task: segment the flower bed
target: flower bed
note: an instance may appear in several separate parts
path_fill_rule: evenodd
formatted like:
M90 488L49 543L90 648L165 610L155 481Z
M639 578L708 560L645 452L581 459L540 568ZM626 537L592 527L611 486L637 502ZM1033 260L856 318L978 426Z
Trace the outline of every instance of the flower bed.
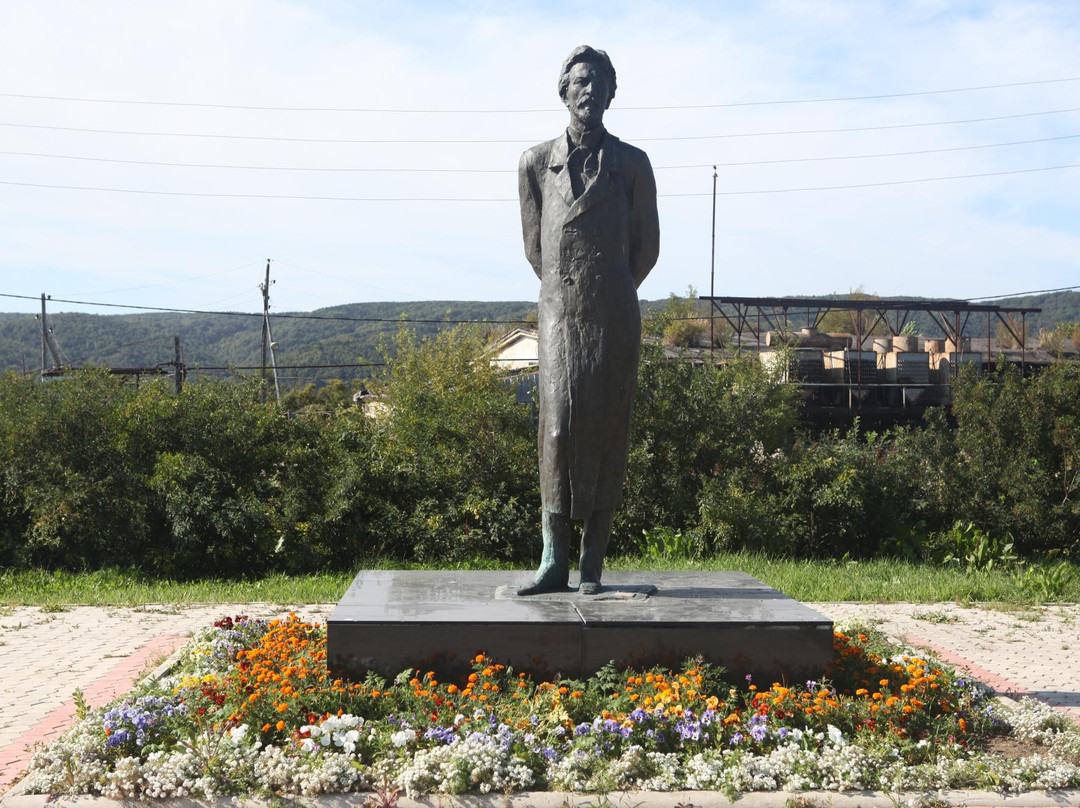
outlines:
M706 789L734 793L754 790L971 788L1038 789L1080 787L1080 728L1034 700L1009 709L991 699L985 688L929 658L895 649L871 632L835 633L835 658L822 682L756 684L748 676L734 684L717 669L690 661L680 671L604 669L587 680L536 681L478 654L466 681L441 683L431 671L406 671L390 683L376 677L353 683L331 679L326 670L325 628L291 618L271 623L240 617L220 620L185 646L176 672L142 686L104 709L84 709L68 734L34 754L25 786L29 793L93 794L116 798L330 793L381 790L386 800L400 788L409 795L547 789L584 791ZM1010 735L1036 753L1011 760L987 750L995 739Z

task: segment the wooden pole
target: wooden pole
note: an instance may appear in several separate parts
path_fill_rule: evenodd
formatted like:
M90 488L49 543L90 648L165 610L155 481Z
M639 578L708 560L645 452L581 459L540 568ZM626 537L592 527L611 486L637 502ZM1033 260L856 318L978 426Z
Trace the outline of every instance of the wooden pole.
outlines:
M712 233L710 279L710 362L713 363L715 339L715 257L716 233L716 205L717 175L716 166L714 166L712 193Z

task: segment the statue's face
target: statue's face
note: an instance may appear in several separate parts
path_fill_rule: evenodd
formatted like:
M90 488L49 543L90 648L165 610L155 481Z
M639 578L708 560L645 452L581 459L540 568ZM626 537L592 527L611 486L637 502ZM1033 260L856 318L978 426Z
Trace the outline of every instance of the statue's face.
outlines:
M571 115L572 120L582 129L587 130L594 128L602 123L604 113L610 101L611 92L603 72L589 62L580 62L570 67L569 80L564 101Z

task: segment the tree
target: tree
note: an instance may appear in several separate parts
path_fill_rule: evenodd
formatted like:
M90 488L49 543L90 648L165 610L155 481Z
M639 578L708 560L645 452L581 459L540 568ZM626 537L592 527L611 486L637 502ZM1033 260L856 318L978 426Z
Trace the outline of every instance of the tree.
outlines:
M794 402L795 388L784 384L755 360L738 357L720 367L666 359L658 346L646 344L643 349L632 425L630 459L624 504L616 516L615 550L635 550L643 532L663 528L688 531L698 524L701 492L710 480L727 476L759 455L788 447L793 440L796 417Z
M448 560L468 558L480 554L503 558L531 558L533 541L538 537L539 503L537 480L536 433L529 408L516 403L514 392L505 375L483 358L487 344L481 331L461 326L422 339L403 326L395 339L393 355L386 349L387 369L375 385L390 411L381 426L383 462L393 469L403 496L402 540L410 542L416 558Z
M661 339L664 345L673 348L685 348L709 345L710 326L708 305L698 300L697 291L693 286L688 286L686 296L679 296L672 293L661 310L647 317L644 324L644 333ZM730 333L730 327L725 320L718 320L713 325L714 344L721 345L724 337Z
M873 311L833 310L824 315L818 325L820 331L828 333L843 333L860 334L864 337L885 334L889 331L883 322L879 322L877 314ZM877 295L866 293L861 285L841 299L853 301L871 301L879 299ZM827 305L827 301L823 301L823 305Z

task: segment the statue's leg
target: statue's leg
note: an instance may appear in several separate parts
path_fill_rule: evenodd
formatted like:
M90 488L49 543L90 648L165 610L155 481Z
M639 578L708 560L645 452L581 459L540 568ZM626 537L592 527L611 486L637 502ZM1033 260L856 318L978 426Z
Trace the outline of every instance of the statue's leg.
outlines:
M602 588L600 584L604 559L613 523L614 510L593 511L585 521L581 544L581 553L579 565L580 575L579 591L584 594L597 594Z
M545 510L542 515L543 543L543 552L540 566L531 585L518 589L517 594L521 596L550 592L565 591L569 589L569 548L573 527L570 517Z

